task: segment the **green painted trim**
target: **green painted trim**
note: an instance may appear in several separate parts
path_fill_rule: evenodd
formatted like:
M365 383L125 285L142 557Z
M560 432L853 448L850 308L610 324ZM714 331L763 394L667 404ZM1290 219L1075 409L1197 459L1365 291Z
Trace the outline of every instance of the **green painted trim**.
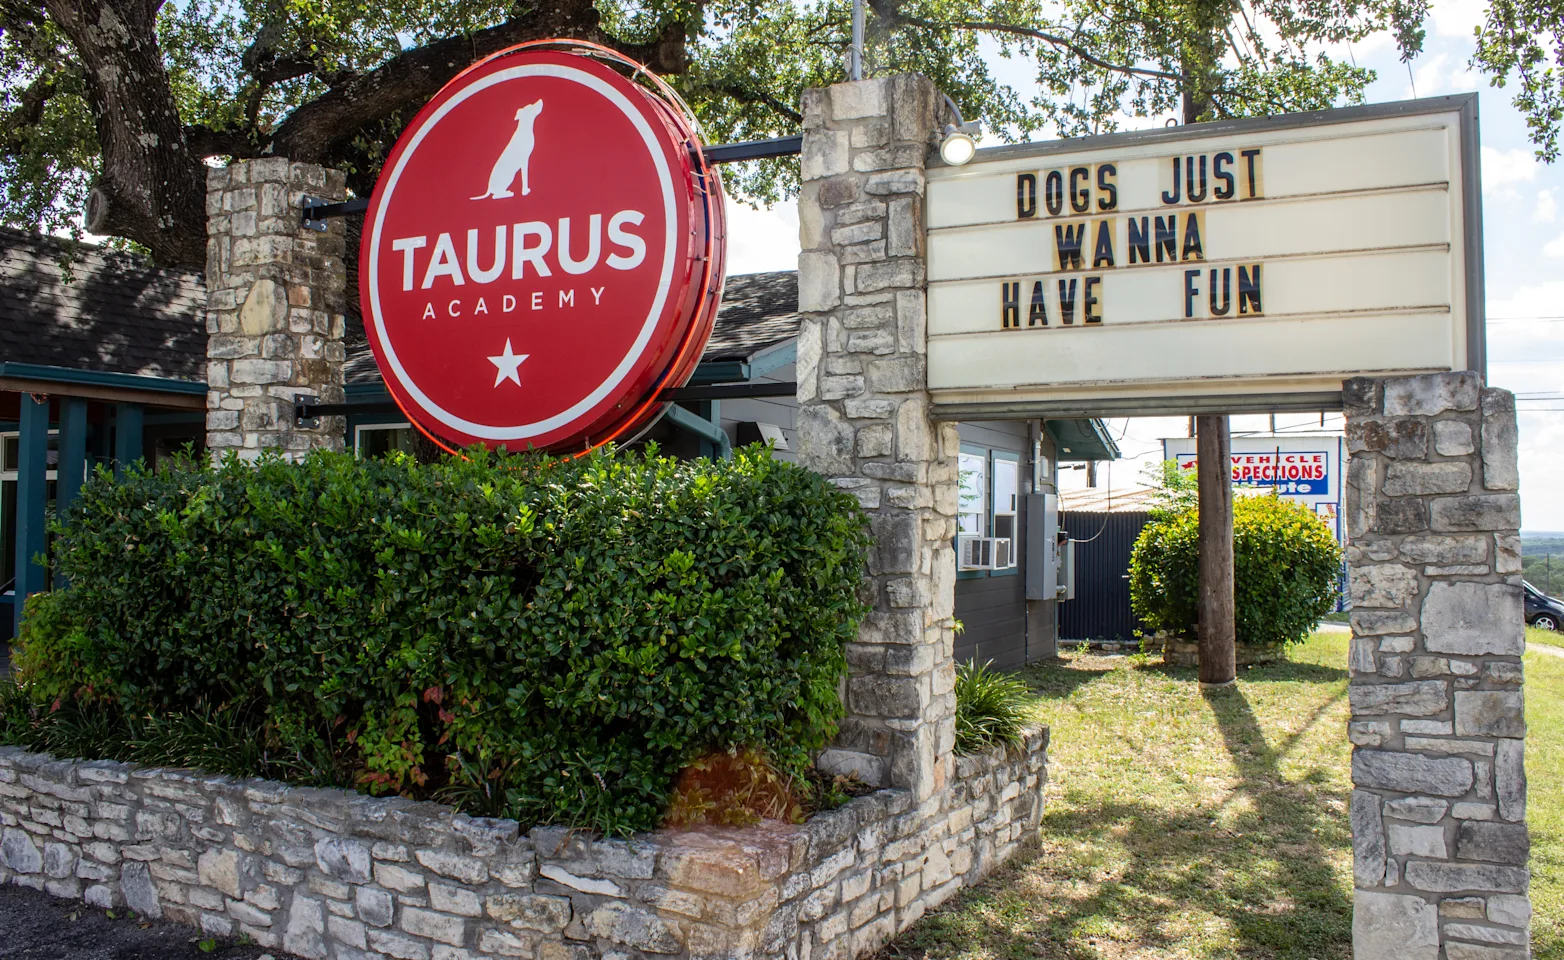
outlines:
M47 365L12 362L0 363L0 377L35 380L58 383L203 396L209 391L206 383L170 378L79 369Z
M772 347L750 358L749 364L752 377L759 378L795 362L797 355L797 341L796 337L786 342Z
M750 381L754 375L749 363L738 361L715 361L699 363L689 383L693 385Z
M673 425L716 445L721 459L730 459L732 455L731 442L724 431L717 425L695 413L675 404L667 404L665 416Z
M49 405L46 399L40 404L27 395L21 398L17 492L15 572L14 590L17 601L13 609L15 636L20 634L24 598L44 589L48 568L33 561L46 552L47 472L48 419Z

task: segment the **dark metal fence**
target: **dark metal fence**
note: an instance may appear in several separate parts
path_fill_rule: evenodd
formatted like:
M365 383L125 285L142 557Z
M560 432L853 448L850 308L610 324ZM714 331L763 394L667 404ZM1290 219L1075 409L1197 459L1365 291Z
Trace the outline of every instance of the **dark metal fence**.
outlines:
M1131 611L1128 574L1130 554L1135 540L1151 515L1147 512L1106 513L1083 511L1068 511L1060 513L1060 525L1076 542L1075 599L1059 604L1060 642L1086 640L1131 642L1138 624Z

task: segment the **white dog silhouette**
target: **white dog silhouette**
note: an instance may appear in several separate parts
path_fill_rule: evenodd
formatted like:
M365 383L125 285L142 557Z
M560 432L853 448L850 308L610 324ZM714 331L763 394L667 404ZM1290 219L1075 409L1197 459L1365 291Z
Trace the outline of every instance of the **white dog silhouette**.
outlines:
M515 117L517 124L516 130L493 167L489 176L486 193L470 199L500 199L515 196L510 187L519 171L522 181L522 196L530 194L528 171L529 163L535 144L533 126L543 107L543 100L538 100L517 110Z

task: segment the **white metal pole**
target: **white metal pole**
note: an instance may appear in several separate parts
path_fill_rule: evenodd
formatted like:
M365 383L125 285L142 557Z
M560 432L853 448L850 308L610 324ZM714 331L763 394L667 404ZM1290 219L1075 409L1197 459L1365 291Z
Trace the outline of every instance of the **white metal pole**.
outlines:
M850 53L849 75L851 80L858 81L863 79L864 17L863 0L853 0L852 13L852 45Z

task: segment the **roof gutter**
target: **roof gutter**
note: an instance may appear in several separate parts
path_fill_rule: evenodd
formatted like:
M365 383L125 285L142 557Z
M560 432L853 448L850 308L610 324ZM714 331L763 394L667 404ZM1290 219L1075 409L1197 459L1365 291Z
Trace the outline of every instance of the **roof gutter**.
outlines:
M205 409L208 388L204 382L28 363L0 362L0 390L78 397L113 402L134 402L181 409Z

